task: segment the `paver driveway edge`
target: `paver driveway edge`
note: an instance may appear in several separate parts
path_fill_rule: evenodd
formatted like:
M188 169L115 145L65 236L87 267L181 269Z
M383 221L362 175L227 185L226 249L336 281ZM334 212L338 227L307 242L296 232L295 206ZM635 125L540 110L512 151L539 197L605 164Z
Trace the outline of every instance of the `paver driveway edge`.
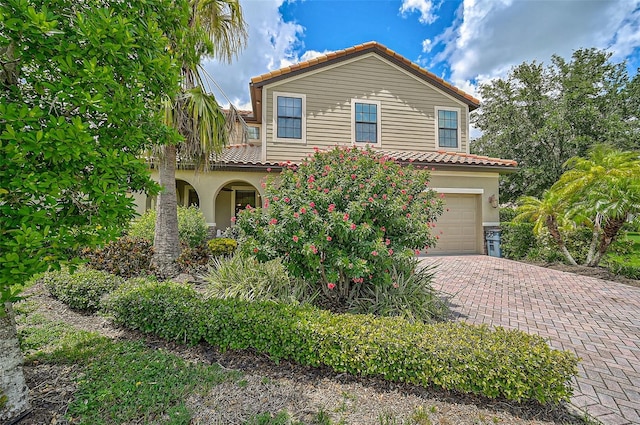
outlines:
M424 265L437 264L433 287L451 295L452 309L459 320L521 330L547 338L553 348L574 351L581 359L578 376L574 381L574 395L571 400L572 406L607 425L640 424L640 288L494 257L476 255L472 256L456 256L426 257L421 260Z

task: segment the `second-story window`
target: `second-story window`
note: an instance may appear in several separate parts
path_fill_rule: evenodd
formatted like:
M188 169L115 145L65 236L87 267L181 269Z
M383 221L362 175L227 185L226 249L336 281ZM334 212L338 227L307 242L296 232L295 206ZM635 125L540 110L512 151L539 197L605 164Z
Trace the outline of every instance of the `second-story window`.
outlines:
M303 102L303 99L299 97L277 96L277 138L290 139L302 139Z
M260 139L260 129L259 127L249 126L248 129L248 135L249 139L253 140Z
M352 100L353 138L353 142L357 143L380 144L380 102L376 101L367 101L356 99Z
M439 148L448 148L459 149L459 111L454 109L441 109L439 108L436 110L437 114L437 144Z

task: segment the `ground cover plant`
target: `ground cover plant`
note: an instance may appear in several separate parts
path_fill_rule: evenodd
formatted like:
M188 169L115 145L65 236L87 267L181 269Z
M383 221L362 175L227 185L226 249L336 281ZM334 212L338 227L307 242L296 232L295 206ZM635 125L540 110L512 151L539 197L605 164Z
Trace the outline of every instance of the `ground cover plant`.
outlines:
M250 302L238 300L205 299L188 286L167 282L150 282L146 284L125 285L111 294L104 304L105 309L118 324L172 340L194 344L203 340L222 349L252 349L268 355L272 359L290 359L302 364L314 366L325 365L336 371L365 376L378 376L391 381L405 382L518 401L535 400L541 403L555 403L568 399L572 391L570 381L577 372L577 358L571 353L551 349L543 338L519 332L450 322L432 324L410 323L400 318L379 318L369 315L338 314L308 306L298 306L268 302Z
M401 165L389 157L376 153L369 148L337 147L327 152L317 151L299 165L286 168L280 175L270 177L265 184L264 208L248 208L240 213L237 224L241 234L241 248L244 253L265 261L281 257L292 277L303 279L317 286L325 306L342 311L357 300L367 297L369 288L397 288L398 282L394 281L393 269L400 273L411 273L415 270L414 255L436 244L437 237L430 230L444 207L435 191L428 190L429 172Z

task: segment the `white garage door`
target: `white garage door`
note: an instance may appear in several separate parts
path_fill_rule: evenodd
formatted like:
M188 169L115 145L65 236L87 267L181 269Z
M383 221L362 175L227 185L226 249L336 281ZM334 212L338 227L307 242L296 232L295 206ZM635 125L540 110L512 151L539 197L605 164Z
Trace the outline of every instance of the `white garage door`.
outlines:
M479 208L479 195L470 195L446 194L444 199L445 203L445 210L442 216L438 220L433 234L440 236L436 247L429 249L427 253L434 254L474 254L481 253L479 239L481 235L479 220L480 215Z

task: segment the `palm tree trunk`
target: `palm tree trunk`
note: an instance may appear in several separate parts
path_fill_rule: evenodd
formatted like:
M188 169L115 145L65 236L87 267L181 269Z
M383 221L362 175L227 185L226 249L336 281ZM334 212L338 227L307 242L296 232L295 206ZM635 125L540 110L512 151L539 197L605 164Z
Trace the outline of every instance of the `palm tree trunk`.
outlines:
M598 229L594 228L590 245L585 264L586 265L590 264L593 260L595 256L597 247L598 247L598 242L600 238L600 233Z
M23 357L19 345L16 329L13 310L10 303L5 303L5 311L7 314L0 318L0 423L4 423L9 420L16 417L29 408L28 389L26 385L22 366L23 362Z
M571 265L578 265L575 260L567 249L561 234L559 230L557 222L554 216L550 215L547 218L547 227L552 237L557 244L560 250L567 260Z
M602 231L602 226L601 228L602 220L602 215L598 212L595 216L593 222L594 226L590 245L585 264L586 265L590 264L593 260L596 253L598 247L598 243L601 237Z
M159 177L162 190L158 197L156 209L156 222L154 240L154 256L153 263L158 273L161 277L172 277L176 275L178 271L176 260L180 254L180 248L178 228L176 186L175 178L176 158L176 145L165 145L159 163Z
M596 267L599 263L610 246L614 241L619 231L627 220L623 218L617 218L615 219L608 219L603 227L603 234L600 240L600 244L598 250L593 258L586 266L592 267Z

